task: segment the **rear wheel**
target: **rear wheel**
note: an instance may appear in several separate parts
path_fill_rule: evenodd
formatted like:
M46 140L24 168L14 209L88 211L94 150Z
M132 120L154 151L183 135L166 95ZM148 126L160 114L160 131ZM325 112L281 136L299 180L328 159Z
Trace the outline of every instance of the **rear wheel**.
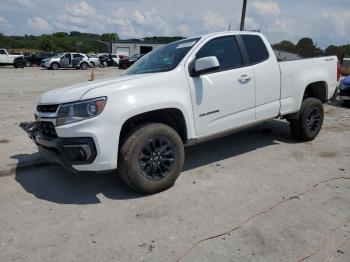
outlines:
M294 138L304 141L310 141L316 138L320 131L322 127L324 119L324 110L322 102L320 100L313 98L306 98L302 103L298 118L299 119L293 120L290 123L291 131Z
M13 62L15 63L13 64L15 68L24 68L25 64L25 61L21 59L19 59Z
M184 147L181 139L175 130L168 126L163 124L156 123L142 126L138 128L130 134L122 145L120 150L118 168L119 174L125 183L135 190L144 193L156 193L164 190L170 187L174 184L180 173L183 166L184 158Z
M81 62L80 68L84 70L88 69L89 66L88 63L84 62L82 64Z

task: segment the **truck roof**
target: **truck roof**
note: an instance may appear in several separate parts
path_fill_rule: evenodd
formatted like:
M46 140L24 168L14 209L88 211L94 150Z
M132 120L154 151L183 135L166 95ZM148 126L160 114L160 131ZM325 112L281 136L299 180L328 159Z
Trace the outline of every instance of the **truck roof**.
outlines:
M230 34L241 35L263 35L259 32L251 31L222 31L220 32L216 32L208 34L195 36L189 38L194 38L198 37L205 38L213 36L217 36Z

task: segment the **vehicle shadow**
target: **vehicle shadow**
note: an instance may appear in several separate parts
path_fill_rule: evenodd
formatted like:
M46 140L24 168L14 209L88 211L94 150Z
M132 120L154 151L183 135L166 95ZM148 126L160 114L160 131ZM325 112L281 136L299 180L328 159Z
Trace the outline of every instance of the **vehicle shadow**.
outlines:
M61 204L79 204L79 205L100 203L99 195L101 194L110 199L119 200L134 199L148 196L133 191L124 184L116 173L99 173L77 174L70 174L60 167L53 165L23 170L16 170L15 180L28 192L40 199ZM221 138L185 148L186 157L183 171L188 171L196 168L202 166L233 157L264 147L280 143L297 143L290 138L289 126L287 122L277 121L272 121L254 128L250 129ZM28 156L22 154L14 156L19 162L23 159L27 159L31 155Z
M261 148L273 145L277 145L279 143L297 143L299 142L292 139L289 127L289 123L285 121L274 120L255 127L251 128L217 139L209 141L192 146L186 147L186 157L183 171L190 170L202 166L217 162L222 160L240 155Z

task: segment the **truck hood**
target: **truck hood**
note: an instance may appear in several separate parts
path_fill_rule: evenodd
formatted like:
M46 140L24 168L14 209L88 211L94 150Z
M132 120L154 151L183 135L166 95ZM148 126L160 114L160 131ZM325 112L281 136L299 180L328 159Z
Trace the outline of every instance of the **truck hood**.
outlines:
M116 84L135 79L140 78L148 76L144 74L142 75L138 75L122 76L108 79L98 80L86 83L86 82L66 87L53 90L46 92L39 97L38 104L59 104L72 102L80 100L82 96L91 90L97 88L109 85Z
M13 58L24 57L23 55L18 55L10 54L9 56Z

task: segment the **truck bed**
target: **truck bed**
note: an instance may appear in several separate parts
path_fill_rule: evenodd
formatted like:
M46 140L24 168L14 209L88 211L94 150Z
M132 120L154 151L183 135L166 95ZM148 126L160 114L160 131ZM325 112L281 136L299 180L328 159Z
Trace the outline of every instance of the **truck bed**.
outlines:
M305 88L312 83L316 82L325 84L327 86L326 97L327 100L332 97L338 84L337 73L337 68L338 60L336 56L331 56L327 57L323 57L279 62L279 65L281 73L281 114L283 115L296 112L300 107Z

